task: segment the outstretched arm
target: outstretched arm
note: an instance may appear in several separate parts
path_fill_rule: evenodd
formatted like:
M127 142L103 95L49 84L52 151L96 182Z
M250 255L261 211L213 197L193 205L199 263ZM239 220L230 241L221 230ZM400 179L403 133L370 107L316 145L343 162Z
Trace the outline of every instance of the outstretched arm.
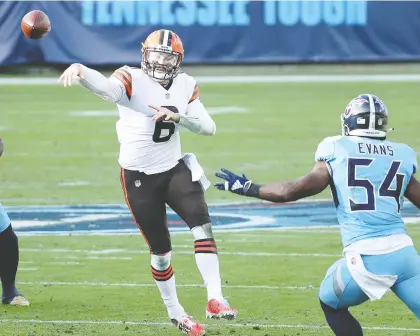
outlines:
M81 85L103 99L115 103L121 101L126 93L126 86L122 81L115 78L115 72L113 77L109 78L106 77L97 71L89 68L81 64L75 63L64 71L59 80L61 82L66 86L71 86L73 79L78 79Z
M275 202L289 202L315 195L323 191L329 184L330 175L327 166L326 162L317 162L309 174L307 174L292 182L281 182L262 185L260 188L256 187L255 190L255 195L249 195L265 200Z
M225 169L221 169L224 174L216 173L216 176L225 180L216 184L216 187L221 190L228 190L234 193L241 195L258 198L264 200L281 203L293 201L315 195L323 191L329 184L330 176L327 163L321 161L316 163L310 173L292 182L281 182L259 185L247 179L245 175L239 176Z

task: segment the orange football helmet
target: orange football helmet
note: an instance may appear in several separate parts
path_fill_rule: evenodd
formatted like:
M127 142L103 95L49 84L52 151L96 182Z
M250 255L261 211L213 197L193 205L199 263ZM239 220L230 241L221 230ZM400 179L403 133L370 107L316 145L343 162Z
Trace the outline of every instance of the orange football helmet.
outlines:
M180 66L184 56L184 50L182 42L179 36L170 30L162 29L153 32L148 36L143 44L142 51L142 56L143 54L141 65L146 74L147 74L158 82L168 81L176 77L179 72Z

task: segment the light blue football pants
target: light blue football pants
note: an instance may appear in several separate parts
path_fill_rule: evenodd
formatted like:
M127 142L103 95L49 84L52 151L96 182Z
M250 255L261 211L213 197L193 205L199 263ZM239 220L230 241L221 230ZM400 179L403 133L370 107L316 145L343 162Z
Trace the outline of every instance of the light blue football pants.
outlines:
M398 277L391 289L408 307L420 320L420 258L414 246L410 246L388 254L370 256L366 255L362 256L363 261L366 268L369 272L380 275L395 275ZM334 263L328 270L325 278L321 285L319 296L320 300L334 309L345 308L358 305L368 300L368 296L364 293L353 279L347 266L345 258Z

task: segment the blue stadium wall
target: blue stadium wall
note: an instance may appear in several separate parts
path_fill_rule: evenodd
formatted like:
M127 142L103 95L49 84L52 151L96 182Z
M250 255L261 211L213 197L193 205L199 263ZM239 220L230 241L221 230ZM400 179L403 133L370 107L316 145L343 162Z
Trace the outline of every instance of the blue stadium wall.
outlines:
M172 29L182 37L186 51L185 63L194 64L217 63L275 63L322 62L420 61L420 1L336 1L73 1L48 1L0 2L0 66L30 63L65 64L76 62L94 65L139 64L141 43L149 33L158 28ZM29 10L40 9L49 15L53 29L44 39L36 41L27 39L20 30L20 20Z

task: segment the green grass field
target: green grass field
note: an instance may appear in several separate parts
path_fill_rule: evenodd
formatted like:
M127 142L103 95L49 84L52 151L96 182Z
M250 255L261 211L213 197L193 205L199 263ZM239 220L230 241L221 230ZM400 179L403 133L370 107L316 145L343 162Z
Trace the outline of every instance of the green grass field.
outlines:
M419 87L412 83L328 83L306 84L207 84L201 86L202 101L209 107L235 106L248 109L247 113L224 114L214 116L218 129L216 137L203 137L187 132L182 133L184 152L194 151L210 177L214 181L213 175L221 167L246 172L252 179L262 182L295 178L312 168L314 153L318 144L325 137L340 133L340 114L352 97L364 92L374 92L386 102L391 114L390 123L397 130L389 136L397 141L407 141L416 150L420 149L418 126L420 119L416 102ZM74 116L72 112L104 110L112 111L115 107L79 87L65 88L57 86L0 86L2 108L1 117L1 133L5 146L5 153L1 161L1 185L3 202L8 205L38 204L119 203L123 201L119 184L119 168L117 162L118 145L115 133L116 117L86 117ZM211 189L207 195L209 202L234 200L238 198ZM59 187L63 183L82 182L80 186Z
M298 83L290 84L201 84L201 99L208 108L234 107L244 109L242 113L219 114L214 116L218 129L216 137L202 137L186 132L182 134L184 152L195 152L211 180L215 182L214 174L221 166L245 174L255 181L264 182L297 178L311 169L317 144L325 137L340 134L340 114L350 99L360 93L373 92L384 100L390 111L390 126L397 128L389 136L392 140L407 142L416 150L420 150L417 83ZM32 302L32 306L24 309L0 307L0 335L181 335L170 325L149 271L149 259L141 235L129 236L95 236L21 237L21 270L18 275L21 289ZM80 116L87 111L114 111L114 106L99 99L80 87L65 88L57 86L0 86L0 135L5 145L5 154L0 160L0 196L5 206L24 205L119 204L124 202L119 184L118 145L115 133L116 116ZM336 229L310 231L217 233L226 296L239 311L238 321L231 323L209 321L208 335L274 336L293 335L333 335L326 327L317 298L317 289L329 265L341 256L340 237ZM418 322L403 304L389 293L384 300L356 307L354 311L364 327L381 327L385 329L366 329L366 335L414 335L420 333ZM188 285L179 288L179 295L185 308L198 320L204 321L205 293L192 253L191 235L181 234L174 237L174 254L173 263L179 284ZM210 203L238 201L243 199L211 189L206 195ZM415 240L420 242L420 228L410 224L409 230ZM329 198L327 191L317 197ZM318 258L312 254L328 254Z

